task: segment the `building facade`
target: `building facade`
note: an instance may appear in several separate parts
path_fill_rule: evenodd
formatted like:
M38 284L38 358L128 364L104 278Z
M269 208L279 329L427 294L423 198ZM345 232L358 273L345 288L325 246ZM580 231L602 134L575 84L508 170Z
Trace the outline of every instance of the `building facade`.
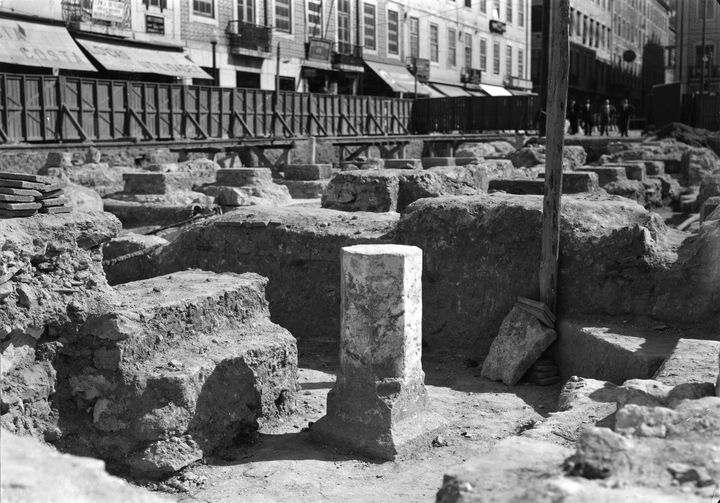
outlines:
M416 94L439 96L447 94L470 95L462 89L474 89L481 94L481 84L524 92L531 89L529 63L530 17L529 0L176 0L182 3L182 37L192 58L207 70L211 66L214 52L219 85L274 89L277 81L282 90L318 92L402 95L413 95L416 91L414 75L408 74L407 68L420 76ZM446 86L444 93L428 83Z
M677 48L675 56L675 72L677 80L681 83L682 93L694 93L703 90L707 92L720 92L720 60L717 53L720 42L720 7L715 0L676 0L677 16Z
M594 104L608 98L616 103L625 98L630 99L636 107L642 109L653 85L666 82L673 77L668 62L674 47L674 29L670 22L673 13L669 4L663 0L570 0L570 55L569 94L579 102L590 98ZM542 49L542 0L533 0L533 83L539 88L539 72Z

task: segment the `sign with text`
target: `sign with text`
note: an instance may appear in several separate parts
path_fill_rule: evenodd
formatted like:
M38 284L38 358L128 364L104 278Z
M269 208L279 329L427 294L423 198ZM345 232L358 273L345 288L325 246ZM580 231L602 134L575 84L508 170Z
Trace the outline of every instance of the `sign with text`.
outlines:
M70 36L65 27L48 25L8 19L0 19L0 62L38 67L96 71Z
M416 76L418 82L427 83L430 77L430 60L423 58L416 58L412 57L407 60L408 64L408 69L412 74Z
M308 43L307 59L312 59L326 61L330 61L331 52L332 46L332 42L328 40L322 39L317 39L311 38Z
M164 34L165 32L164 24L165 20L163 17L159 16L150 15L146 15L146 33Z
M125 2L114 0L93 0L92 5L92 18L96 20L101 20L116 23L123 23L125 11Z
M490 20L489 24L489 28L490 32L495 33L501 34L505 33L506 29L506 24L503 22L496 20Z

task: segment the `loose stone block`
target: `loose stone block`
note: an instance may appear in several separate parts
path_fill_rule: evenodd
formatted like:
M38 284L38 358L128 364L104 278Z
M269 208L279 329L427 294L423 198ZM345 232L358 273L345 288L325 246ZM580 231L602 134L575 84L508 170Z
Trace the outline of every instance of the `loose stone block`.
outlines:
M332 166L329 164L298 164L294 165L286 165L284 171L286 181L287 180L312 180L329 179L332 175Z
M123 173L123 179L125 183L124 192L132 194L167 194L183 190L187 191L192 189L193 181L187 174L183 173L134 172L136 173Z
M388 212L397 210L399 190L399 180L397 175L373 170L359 170L339 173L332 178L322 198L322 207L346 211L357 211Z
M644 160L643 162L646 169L647 176L654 176L661 175L665 174L665 162L658 160Z
M338 166L341 171L362 170L376 170L383 169L385 161L385 159L377 158L371 158L367 159L361 160L342 161L338 163Z
M272 183L272 171L268 168L222 168L217 170L216 175L216 185L239 187L265 182Z
M311 427L310 432L314 439L365 455L382 459L391 459L410 452L440 425L439 418L428 411L428 400L421 363L422 288L421 280L422 252L418 247L398 245L359 245L342 248L341 302L342 306L340 368L335 386L328 394L327 414Z
M317 199L321 198L323 192L329 183L329 180L284 180L277 183L284 185L289 190L290 196L294 199Z
M494 380L498 380L508 385L515 385L529 369L532 365L557 337L556 331L541 324L535 317L519 307L514 307L502 323L498 335L493 341L482 368L482 376Z
M425 169L440 166L455 166L455 157L422 157L422 164Z
M423 169L422 162L418 159L384 159L384 165L386 169Z
M521 179L493 179L489 181L488 191L503 191L512 194L533 194L540 195L544 193L544 180L540 179Z
M708 216L712 214L720 205L720 196L714 196L705 200L702 204L700 208L700 221L702 222L706 220Z
M570 171L564 171L562 179L562 192L566 194L589 192L597 191L599 188L598 175L592 172ZM544 180L544 172L540 172L539 177Z
M465 166L469 164L478 164L484 162L484 157L456 157L454 160L456 166Z
M72 153L68 152L51 152L47 155L45 166L48 167L62 167L67 168L72 167L72 163L73 157Z
M604 166L585 166L581 168L578 168L578 171L590 171L596 173L598 176L600 185L604 185L608 183L619 181L627 180L626 171L624 167L608 167Z

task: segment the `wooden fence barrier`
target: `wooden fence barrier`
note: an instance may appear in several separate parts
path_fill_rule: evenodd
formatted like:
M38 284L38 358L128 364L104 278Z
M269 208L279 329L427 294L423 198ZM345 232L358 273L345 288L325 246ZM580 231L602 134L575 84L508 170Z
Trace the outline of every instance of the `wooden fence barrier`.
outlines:
M103 141L129 139L151 140L331 136L352 136L406 134L410 131L412 100L380 97L294 93L280 93L275 107L274 92L250 89L121 81L66 77L8 74L0 74L0 143L27 142Z

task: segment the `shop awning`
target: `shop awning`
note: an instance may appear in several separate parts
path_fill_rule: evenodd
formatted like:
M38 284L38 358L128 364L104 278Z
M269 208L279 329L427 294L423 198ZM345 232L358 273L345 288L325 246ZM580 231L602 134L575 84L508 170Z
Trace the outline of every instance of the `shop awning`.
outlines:
M89 71L96 71L96 69L86 57L70 36L65 27L7 19L0 19L0 61L6 63L39 67Z
M366 64L395 92L410 94L415 94L415 78L405 67L365 60ZM417 94L432 97L444 97L443 95L425 84L417 82Z
M512 94L505 88L501 86L492 85L488 84L480 84L481 89L489 95L492 96L512 96Z
M212 79L212 77L190 60L182 52L173 52L165 50L149 49L87 40L78 38L77 40L106 70L139 73L151 73L188 78Z
M461 87L452 85L434 82L431 82L430 85L438 91L446 96L451 97L467 97L472 95Z
M477 97L484 97L488 96L488 94L480 90L470 89L468 90L467 90L470 94L471 95Z

